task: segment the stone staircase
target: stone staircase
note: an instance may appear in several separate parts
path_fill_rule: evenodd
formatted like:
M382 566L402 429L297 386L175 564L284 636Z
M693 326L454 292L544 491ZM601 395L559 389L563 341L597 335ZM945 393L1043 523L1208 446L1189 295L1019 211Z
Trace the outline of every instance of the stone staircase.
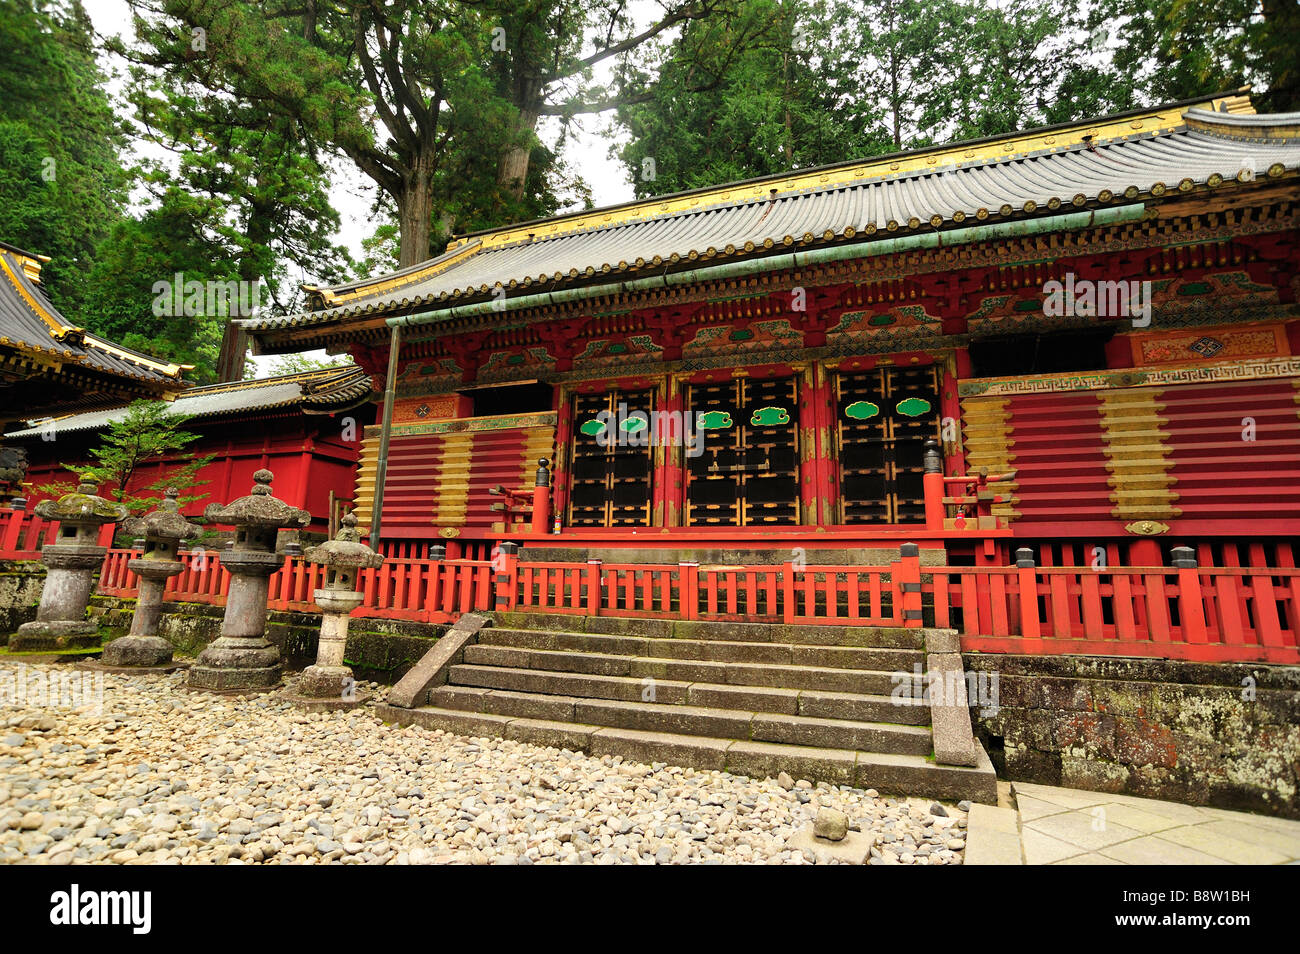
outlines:
M766 777L780 774L907 795L996 802L996 779L986 754L978 747L976 767L940 765L934 759L929 705L901 705L890 698L899 681L893 674L926 666L923 629L830 627L503 613L442 662L429 688L422 683L409 708L383 706L383 719L471 735L496 736L578 751Z

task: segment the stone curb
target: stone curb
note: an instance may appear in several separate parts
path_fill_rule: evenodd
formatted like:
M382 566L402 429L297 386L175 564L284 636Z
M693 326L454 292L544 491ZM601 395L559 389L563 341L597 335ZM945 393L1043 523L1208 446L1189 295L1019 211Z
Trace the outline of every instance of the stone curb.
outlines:
M1020 834L1018 812L1014 809L976 803L971 805L967 820L966 843L962 865L1025 865Z
M960 653L940 653L930 652L927 656L934 751L936 761L943 765L975 766L980 762L977 752L978 744L974 738L968 704L963 663ZM947 698L949 688L953 691L955 698Z
M477 614L464 614L391 689L388 698L388 704L400 708L413 708L426 704L430 689L446 682L447 672L451 666L461 661L464 647L474 642L478 633L483 627L491 625L489 617Z

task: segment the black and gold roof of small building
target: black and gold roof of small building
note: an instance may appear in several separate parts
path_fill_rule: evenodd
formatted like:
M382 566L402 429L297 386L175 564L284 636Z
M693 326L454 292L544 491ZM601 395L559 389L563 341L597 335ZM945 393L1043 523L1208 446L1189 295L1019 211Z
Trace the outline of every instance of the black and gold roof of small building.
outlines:
M1295 174L1300 168L1300 114L1255 115L1248 96L1241 91L1010 135L788 173L481 232L455 241L443 255L421 264L359 282L329 287L306 287L311 309L301 314L254 319L243 323L252 336L484 300L499 287L509 296L594 284L826 244L862 244L915 232L1033 217L1127 202L1149 202L1237 182Z
M31 359L34 367L46 368L70 365L96 373L154 385L159 394L180 390L185 386L183 375L188 366L169 363L129 349L77 327L66 320L46 297L40 285L40 269L49 259L0 242L0 345Z
M368 401L372 395L371 379L365 371L354 365L349 364L280 376L196 387L181 392L170 406L175 413L203 419L240 415L277 409L294 408L305 414L329 414L347 410ZM126 414L125 405L111 409L77 414L55 420L52 426L55 434L98 429ZM26 438L49 434L51 425L44 424L4 434L5 439Z

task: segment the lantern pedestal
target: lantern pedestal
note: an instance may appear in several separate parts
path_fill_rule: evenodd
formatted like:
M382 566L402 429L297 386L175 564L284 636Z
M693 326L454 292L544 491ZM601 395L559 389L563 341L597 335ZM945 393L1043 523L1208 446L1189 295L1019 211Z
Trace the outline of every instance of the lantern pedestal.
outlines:
M269 577L281 567L282 561L277 554L231 550L223 557L222 564L231 574L221 636L201 652L188 674L188 683L191 687L223 691L269 688L279 683L283 670L279 650L265 638Z
M365 702L369 695L357 692L352 671L344 662L350 613L363 603L363 594L355 589L361 569L378 567L384 559L360 541L356 516L350 513L344 516L335 539L307 550L305 556L309 561L327 567L325 587L314 590L313 599L323 612L316 662L300 674L286 698L307 709L350 709Z
M98 545L99 530L105 524L119 522L127 516L126 508L97 496L95 483L83 479L76 491L54 500L43 501L36 506L35 513L45 519L60 522L57 541L42 548L42 559L47 569L36 620L20 626L8 643L9 652L17 652L90 647L99 643L98 622L86 619L86 612L108 549Z
M183 571L184 563L178 557L180 542L197 536L201 528L179 514L179 491L169 487L159 508L144 517L129 520L123 525L127 532L144 534L142 555L128 562L128 569L140 578L136 607L129 634L106 645L100 661L104 667L117 669L146 668L173 669L173 646L157 634L162 611L163 594L167 579Z
M268 604L269 579L284 563L274 548L279 529L305 526L311 517L306 511L294 508L271 495L272 472L264 469L255 472L253 492L225 506L213 504L204 509L207 522L236 527L236 537L231 549L222 556L222 565L231 575L220 637L203 651L188 672L187 684L193 688L221 691L245 691L271 688L279 682L283 670L279 650L265 638Z
M352 670L344 662L345 650L349 621L348 614L362 602L362 594L358 592L317 589L314 593L314 600L323 612L316 663L304 669L293 685L293 700L328 704L328 708L351 708L363 703L370 696L357 692Z

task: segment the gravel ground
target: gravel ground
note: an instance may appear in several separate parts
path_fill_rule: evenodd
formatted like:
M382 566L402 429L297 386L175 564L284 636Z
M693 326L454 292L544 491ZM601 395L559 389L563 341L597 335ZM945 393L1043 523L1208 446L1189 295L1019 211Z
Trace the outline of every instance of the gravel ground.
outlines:
M878 833L871 864L960 864L967 815L955 806L935 807L929 800L881 798L874 792L783 778L756 780L724 773L587 756L523 743L383 725L367 707L347 713L307 714L266 694L241 698L193 692L182 687L183 676L103 676L103 705L54 707L30 705L14 689L17 675L31 682L68 668L0 664L0 863L562 863L808 863L784 843L824 805L845 812L853 827ZM361 685L382 700L384 687Z

